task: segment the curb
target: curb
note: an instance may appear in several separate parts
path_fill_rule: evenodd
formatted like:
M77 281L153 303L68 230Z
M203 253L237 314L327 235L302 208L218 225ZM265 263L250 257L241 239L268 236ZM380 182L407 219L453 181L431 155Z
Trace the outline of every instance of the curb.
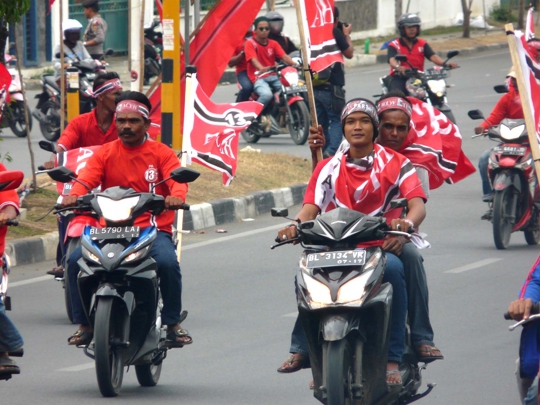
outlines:
M232 198L214 200L207 203L192 205L189 211L184 211L184 218L183 229L187 231L199 230L227 223L240 221L247 218L253 218L259 215L267 213L274 207L289 207L302 203L307 184L298 184L290 187L252 193L245 196ZM31 264L55 259L59 233L55 231L39 237L13 240L6 243L5 253L10 257L12 266Z

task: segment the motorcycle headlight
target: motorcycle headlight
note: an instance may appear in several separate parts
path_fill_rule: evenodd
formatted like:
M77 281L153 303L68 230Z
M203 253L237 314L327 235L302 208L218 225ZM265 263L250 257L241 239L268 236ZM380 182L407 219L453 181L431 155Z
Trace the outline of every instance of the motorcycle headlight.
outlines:
M442 80L428 80L427 83L431 91L439 97L442 97L444 94L446 89L446 85L445 81L441 79Z
M124 260L126 263L134 261L139 259L144 256L148 251L150 246L148 246L138 251L134 252L127 256Z
M369 270L368 272L365 272L349 281L345 284L340 287L337 298L336 303L343 304L358 304L362 301L365 296L366 292L366 285L368 281L373 273L373 270Z
M284 74L285 79L289 84L291 86L297 85L298 84L299 76L297 71L289 71Z
M137 204L140 198L139 196L126 198L116 201L106 197L102 196L97 196L97 203L101 211L103 218L108 221L115 222L119 222L124 221L130 218L133 209Z
M98 257L93 253L83 246L82 249L82 255L86 260L94 262L98 264L101 264L99 257Z
M514 140L520 137L523 133L525 129L525 125L523 124L517 126L512 128L509 128L508 126L501 124L499 129L501 137L506 140Z
M327 305L333 304L330 293L330 289L328 287L305 273L304 274L304 281L306 285L308 292L312 302L310 304L314 307L321 307Z

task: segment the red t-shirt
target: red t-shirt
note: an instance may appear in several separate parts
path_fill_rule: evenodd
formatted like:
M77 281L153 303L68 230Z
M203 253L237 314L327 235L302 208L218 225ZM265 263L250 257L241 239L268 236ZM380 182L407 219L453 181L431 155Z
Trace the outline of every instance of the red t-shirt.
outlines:
M20 203L18 195L16 190L11 190L7 191L0 191L0 212L8 206L13 206L19 215L19 207ZM0 227L0 257L4 253L5 247L5 241L8 230L8 226L3 226L5 227ZM0 163L0 172L7 170L5 166ZM1 265L1 259L0 262Z
M63 132L58 141L58 146L62 147L65 150L69 150L82 147L101 145L118 139L118 135L116 126L114 120L112 122L106 133L103 133L97 122L96 109L92 111L78 116L71 121Z
M257 58L260 64L264 67L275 66L276 59L280 59L286 54L279 44L275 41L269 39L267 44L263 45L252 38L245 42L244 48L245 52L245 58L247 62L250 62L252 58ZM248 76L252 82L256 81L255 71L259 70L251 63L247 63L247 68Z
M92 189L101 184L102 190L117 186L129 187L138 192L150 192L151 185L168 177L172 171L180 166L179 160L173 150L164 144L150 140L145 141L143 145L136 147L125 147L120 139L102 146L88 161L85 168L81 170L78 179ZM175 216L174 210L164 212L156 217L152 217L148 212L140 216L135 221L135 226L147 227L152 225L155 219L158 230L172 233L172 226ZM185 200L188 186L169 180L155 188L155 193L166 197L171 195ZM86 194L88 190L79 183L75 183L69 195L80 196Z
M247 71L247 63L245 53L244 54L244 55L240 62L236 65L236 75L237 75L243 71ZM234 54L234 55L238 55L240 52L244 51L245 43L236 48Z
M407 63L404 63L403 66L408 67L412 67L422 71L424 70L424 59L427 58L429 59L434 53L429 46L425 40L418 38L413 42L412 49L408 49L410 48L402 42L400 38L395 38L388 46L395 49L396 54L402 54L407 56ZM391 70L390 75L395 75L396 73L393 68Z
M494 126L500 124L501 121L506 118L513 119L523 119L524 117L522 106L519 93L511 86L509 92L503 95L498 102L487 119L479 125L483 127L487 130L490 126Z

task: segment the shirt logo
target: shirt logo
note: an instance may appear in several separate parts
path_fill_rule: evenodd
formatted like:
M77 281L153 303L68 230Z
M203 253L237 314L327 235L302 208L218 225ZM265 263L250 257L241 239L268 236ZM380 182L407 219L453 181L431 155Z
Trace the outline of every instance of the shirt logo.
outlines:
M150 183L154 183L157 182L158 178L158 170L152 165L150 165L148 169L146 171L144 175L145 176L145 180Z

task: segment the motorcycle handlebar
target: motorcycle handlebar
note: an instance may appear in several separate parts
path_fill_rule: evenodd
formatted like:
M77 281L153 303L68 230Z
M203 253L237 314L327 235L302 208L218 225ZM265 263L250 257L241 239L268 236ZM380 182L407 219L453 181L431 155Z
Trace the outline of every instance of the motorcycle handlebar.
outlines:
M9 220L6 222L6 226L18 226L19 224L19 220L17 219L11 219L13 220Z
M533 315L540 314L540 301L532 306L530 313L530 315ZM508 320L512 320L513 319L508 311L504 315L504 319Z
M45 166L41 165L39 167L38 165L38 170L41 171L42 171L46 170Z

